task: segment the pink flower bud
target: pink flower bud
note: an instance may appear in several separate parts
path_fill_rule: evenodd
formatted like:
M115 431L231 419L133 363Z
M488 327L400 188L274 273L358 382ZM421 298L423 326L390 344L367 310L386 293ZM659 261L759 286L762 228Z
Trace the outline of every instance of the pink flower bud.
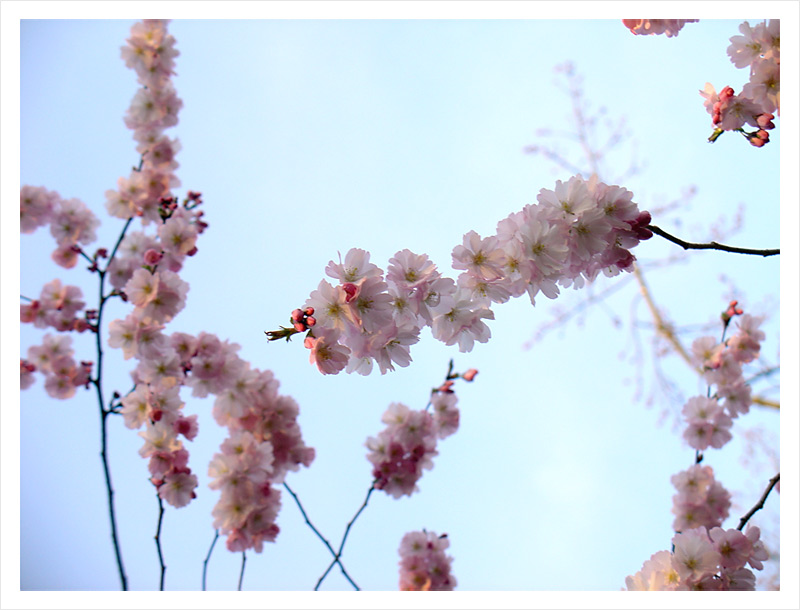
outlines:
M452 389L451 389L454 384L453 380L447 380L436 390L440 392L451 393L452 393Z
M316 324L316 320L314 317L310 316L306 318L306 323L308 327L312 327Z
M341 286L347 295L345 301L348 303L354 298L359 288L354 284L350 283L346 283Z
M720 102L724 102L734 96L734 89L729 86L727 86L720 91L719 96Z
M469 370L462 374L461 377L465 380L469 382L473 381L473 380L478 373L478 369L469 369Z
M292 311L291 318L293 322L300 322L302 321L304 316L303 312L299 309L296 309Z
M295 322L294 321L293 326L297 332L303 332L308 329L307 328L304 322L300 321L301 322Z
M305 315L310 316L312 316L315 312L314 308L312 307L308 307L304 309L304 311Z
M757 116L756 119L758 126L764 129L773 129L775 126L771 119L774 119L774 115L769 113L764 113Z
M159 263L163 257L162 253L159 252L153 249L148 249L144 255L144 262L148 265L155 265Z

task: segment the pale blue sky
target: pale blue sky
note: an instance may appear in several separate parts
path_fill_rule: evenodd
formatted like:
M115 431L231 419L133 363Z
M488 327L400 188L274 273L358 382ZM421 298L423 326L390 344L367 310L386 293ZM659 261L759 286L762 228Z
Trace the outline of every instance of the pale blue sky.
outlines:
M181 141L178 193L202 191L208 226L182 276L191 286L187 306L167 330L212 333L241 345L240 357L273 372L300 405L304 440L318 451L312 467L287 477L316 525L335 546L371 484L364 440L381 430L380 416L392 401L421 409L453 357L457 370L480 369L476 382L457 386L462 428L443 442L416 495L398 500L376 492L350 535L343 559L349 573L366 591L396 589L398 547L404 532L424 528L449 535L459 590L618 590L652 553L670 548L672 475L692 464L694 453L662 417L665 401L649 407L635 395L636 359L652 384L648 327L639 329L645 356L637 357L628 317L651 321L632 283L577 324L570 323L527 351L522 346L555 311L544 297L533 309L526 297L495 308L491 341L464 355L435 341L427 331L412 349L413 365L390 374L322 376L309 364L301 342L267 344L262 331L277 328L317 285L329 260L355 246L369 250L381 269L400 248L426 253L447 273L452 249L469 229L491 235L500 219L534 201L538 191L570 176L543 159L522 153L540 128L569 129L568 98L554 86L553 66L570 59L582 75L591 106L625 118L644 172L625 183L642 209L656 208L695 184L699 192L684 211L654 218L653 223L695 241L713 238L709 226L743 206L743 229L728 240L749 247L793 247L780 239L778 166L782 123L767 148L757 150L730 134L709 145L710 119L697 92L707 81L740 89L748 74L732 66L725 51L742 18L688 24L677 38L632 36L617 19L576 21L540 20L174 20L169 27L180 51L174 84L185 105L169 134ZM122 224L104 215L104 193L139 160L122 117L138 84L118 54L133 21L23 21L20 31L20 181L83 200L102 217L98 246L113 242ZM97 407L90 392L63 403L46 398L41 381L20 396L20 569L22 589L115 590L119 585L110 542L100 462ZM780 264L788 264L785 251L781 261L705 251L647 277L658 302L681 327L714 321L730 296L726 278L741 290L738 300L755 313L772 313L762 354L773 363L796 347L778 341ZM210 513L218 494L208 488L207 464L226 434L210 418L211 399L192 399L185 393L186 411L200 415L200 437L189 445L190 465L200 478L199 497L187 509L166 509L163 539L168 590L197 590L212 533ZM137 434L111 421L111 461L124 559L131 589L150 590L159 584L154 538L158 510ZM305 525L291 498L284 492L278 542L247 558L245 590L309 590L329 563L330 554ZM773 468L760 469L761 480L740 463L743 447L738 442L705 457L735 499L728 528L757 500ZM43 230L21 238L21 294L33 296L54 276L94 292L88 273L62 271L49 262L52 240ZM209 565L209 589L235 590L241 558L219 542ZM734 433L760 426L777 442L778 414L756 408L734 425ZM108 351L107 391L129 389L129 363ZM664 363L685 398L706 390L675 358ZM679 249L656 238L633 251L645 266ZM759 518L776 535L777 495ZM21 328L21 355L44 333ZM322 589L350 589L334 568ZM568 291L556 304L577 304L581 295ZM125 317L127 308L114 304L105 318ZM623 318L623 328L613 328L608 310ZM621 172L630 146L612 169ZM302 207L308 221L295 220Z

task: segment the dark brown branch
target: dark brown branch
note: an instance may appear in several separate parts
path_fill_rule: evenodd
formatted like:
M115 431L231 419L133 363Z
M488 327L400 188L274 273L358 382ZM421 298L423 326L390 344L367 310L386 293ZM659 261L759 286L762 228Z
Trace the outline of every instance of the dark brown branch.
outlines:
M654 234L661 236L667 240L680 246L686 250L692 249L699 250L710 249L723 251L727 252L762 256L766 257L780 254L780 249L758 249L742 248L724 245L713 241L708 243L702 244L687 242L668 233L662 229L654 225L649 225L647 228L651 230Z
M780 473L778 473L770 480L768 485L759 501L746 515L742 517L738 526L737 530L741 531L749 519L759 510L763 508L766 500L773 488L780 480Z

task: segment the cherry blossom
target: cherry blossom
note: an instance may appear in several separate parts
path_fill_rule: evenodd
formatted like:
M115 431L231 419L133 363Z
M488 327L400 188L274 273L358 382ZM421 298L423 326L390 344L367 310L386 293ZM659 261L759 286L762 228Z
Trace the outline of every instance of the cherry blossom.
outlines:
M399 588L403 591L452 591L458 583L451 573L453 558L445 553L450 544L446 534L440 536L435 533L423 530L408 533L403 536L399 550L400 558L400 579Z
M697 19L680 20L674 19L622 19L624 24L634 35L653 35L666 34L667 37L676 37L686 23L697 23Z

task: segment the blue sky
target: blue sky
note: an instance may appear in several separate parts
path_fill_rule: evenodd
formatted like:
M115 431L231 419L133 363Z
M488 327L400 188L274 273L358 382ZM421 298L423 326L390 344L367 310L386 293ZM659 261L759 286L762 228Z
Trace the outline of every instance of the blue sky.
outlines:
M556 64L574 62L592 108L606 107L611 118L624 117L631 144L611 158L610 173L623 171L632 153L647 167L625 183L642 209L656 209L694 185L698 193L680 210L654 216L654 223L690 240L707 241L720 218L728 225L741 205L743 228L727 239L739 246L785 248L780 261L712 252L693 252L685 261L647 274L655 298L679 327L712 323L734 293L750 312L771 314L762 354L772 363L797 354L795 342L778 339L797 323L786 319L785 299L797 296L788 276L797 244L781 240L781 226L796 221L796 201L779 210L779 173L780 153L797 149L781 122L769 145L759 151L730 134L709 145L710 119L697 92L707 81L740 89L748 74L732 66L724 50L746 16L687 25L677 38L632 36L617 19L572 21L532 19L464 20L454 11L447 20L390 19L174 20L169 27L180 51L174 84L185 105L169 134L181 142L178 192L202 191L208 226L182 276L190 285L188 305L167 330L214 333L242 346L239 355L258 368L271 370L300 405L304 440L318 451L313 465L287 478L317 527L335 544L362 501L371 481L364 441L381 430L380 416L392 401L422 409L454 358L456 370L480 369L476 382L457 385L462 428L439 445L439 454L412 497L396 500L376 492L350 534L343 558L349 572L366 591L396 589L398 548L403 533L422 528L448 534L460 591L615 591L655 552L670 548L672 475L692 464L693 454L672 427L679 408L654 390L648 314L632 282L604 303L525 350L535 330L586 295L567 290L556 302L519 300L495 307L491 341L464 355L437 342L426 332L412 349L413 365L390 374L322 376L309 364L301 342L267 344L262 331L277 328L320 282L328 261L352 247L367 249L380 267L400 248L425 253L446 273L452 249L468 230L491 235L497 222L570 175L523 148L544 142L536 130L571 128L568 97L554 85ZM101 215L98 245L112 244L122 224L104 215L104 193L139 160L122 118L138 85L118 54L133 21L47 20L20 23L20 181L79 198ZM24 590L113 590L119 587L110 541L100 465L97 409L90 392L65 402L50 400L39 382L20 398L20 584ZM200 437L188 446L200 497L184 510L166 509L163 539L167 590L196 590L213 533L210 512L218 495L207 487L206 466L226 434L210 418L211 400L188 398L186 409L200 418ZM137 434L111 421L111 460L124 558L131 589L151 590L159 584L154 539L158 510ZM284 492L278 542L246 557L245 590L311 590L331 559ZM744 445L738 441L705 457L735 499L728 528L756 502L774 467L743 467ZM20 238L20 294L37 296L42 284L57 276L93 295L92 277L77 270L65 273L49 262L52 240L43 230ZM209 565L209 589L235 591L241 558L218 543ZM734 425L734 435L761 427L773 448L778 443L778 414L757 407ZM662 363L685 399L706 389L674 356ZM655 238L634 250L645 269L679 249ZM106 388L130 388L129 365L111 350ZM778 496L772 496L758 521L777 538ZM21 355L44 333L20 328ZM333 569L322 589L349 590L347 582ZM786 380L782 404L796 404L796 380ZM786 488L780 500L796 514L796 492ZM561 138L557 145L579 163L578 147ZM13 310L14 285L4 284L4 307ZM796 549L783 546L783 569L794 564ZM125 307L115 303L106 320L127 315ZM767 13L753 4L754 24ZM637 398L637 375L648 384ZM783 459L789 477L795 460Z

